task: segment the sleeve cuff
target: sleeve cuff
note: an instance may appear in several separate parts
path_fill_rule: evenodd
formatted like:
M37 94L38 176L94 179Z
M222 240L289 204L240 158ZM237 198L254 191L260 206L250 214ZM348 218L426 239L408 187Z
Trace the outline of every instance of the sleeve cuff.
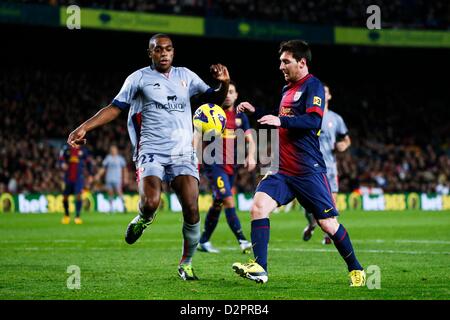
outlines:
M124 102L119 101L115 99L110 103L113 105L117 107L122 110L127 109L131 106L129 105L131 104Z
M280 121L280 127L285 128L289 127L288 126L288 118L286 117L279 117Z

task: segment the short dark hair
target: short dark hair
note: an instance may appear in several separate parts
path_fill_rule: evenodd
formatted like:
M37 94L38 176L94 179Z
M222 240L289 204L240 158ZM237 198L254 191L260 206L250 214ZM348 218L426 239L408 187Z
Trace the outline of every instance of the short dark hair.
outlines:
M162 33L158 33L154 35L150 38L149 43L149 47L151 43L151 42L156 39L163 38L167 38L171 40L170 36L166 34Z
M302 40L288 40L290 41L281 42L279 52L280 56L283 52L291 52L294 58L298 61L300 61L303 57L306 61L306 64L309 66L311 63L312 56L310 48L307 42L306 42Z

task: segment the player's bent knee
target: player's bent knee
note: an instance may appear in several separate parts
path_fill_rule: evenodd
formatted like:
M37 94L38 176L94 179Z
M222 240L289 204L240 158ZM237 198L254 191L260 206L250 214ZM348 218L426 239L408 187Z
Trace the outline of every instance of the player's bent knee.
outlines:
M235 207L234 198L232 197L228 197L223 200L223 204L225 208L231 208Z
M318 220L318 222L322 230L326 233L330 235L334 235L338 229L339 228L339 224L336 218L333 217L333 218L322 219Z
M191 203L190 203L183 205L183 211L185 214L186 215L190 215L190 216L194 215L198 215L199 210L198 208L198 204L195 202Z
M216 199L216 200L213 201L213 206L216 210L220 210L221 209L223 205L223 201L221 200Z
M250 211L252 220L255 220L267 218L269 214L262 204L260 203L254 202L252 206Z

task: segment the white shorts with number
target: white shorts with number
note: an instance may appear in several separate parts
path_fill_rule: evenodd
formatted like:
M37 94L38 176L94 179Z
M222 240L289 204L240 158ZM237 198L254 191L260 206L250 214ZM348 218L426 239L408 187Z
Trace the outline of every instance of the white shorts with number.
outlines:
M171 182L176 177L182 175L189 175L194 177L199 181L198 162L195 152L190 153L192 154L177 156L170 156L147 153L141 153L136 163L137 171L137 182L138 182L145 177L150 176L154 176L158 177L163 181Z

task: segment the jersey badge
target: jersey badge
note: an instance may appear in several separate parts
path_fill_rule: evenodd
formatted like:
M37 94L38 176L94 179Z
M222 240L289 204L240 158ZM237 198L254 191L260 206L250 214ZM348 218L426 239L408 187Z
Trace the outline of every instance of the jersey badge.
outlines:
M321 98L317 96L314 96L313 101L313 105L321 106Z

